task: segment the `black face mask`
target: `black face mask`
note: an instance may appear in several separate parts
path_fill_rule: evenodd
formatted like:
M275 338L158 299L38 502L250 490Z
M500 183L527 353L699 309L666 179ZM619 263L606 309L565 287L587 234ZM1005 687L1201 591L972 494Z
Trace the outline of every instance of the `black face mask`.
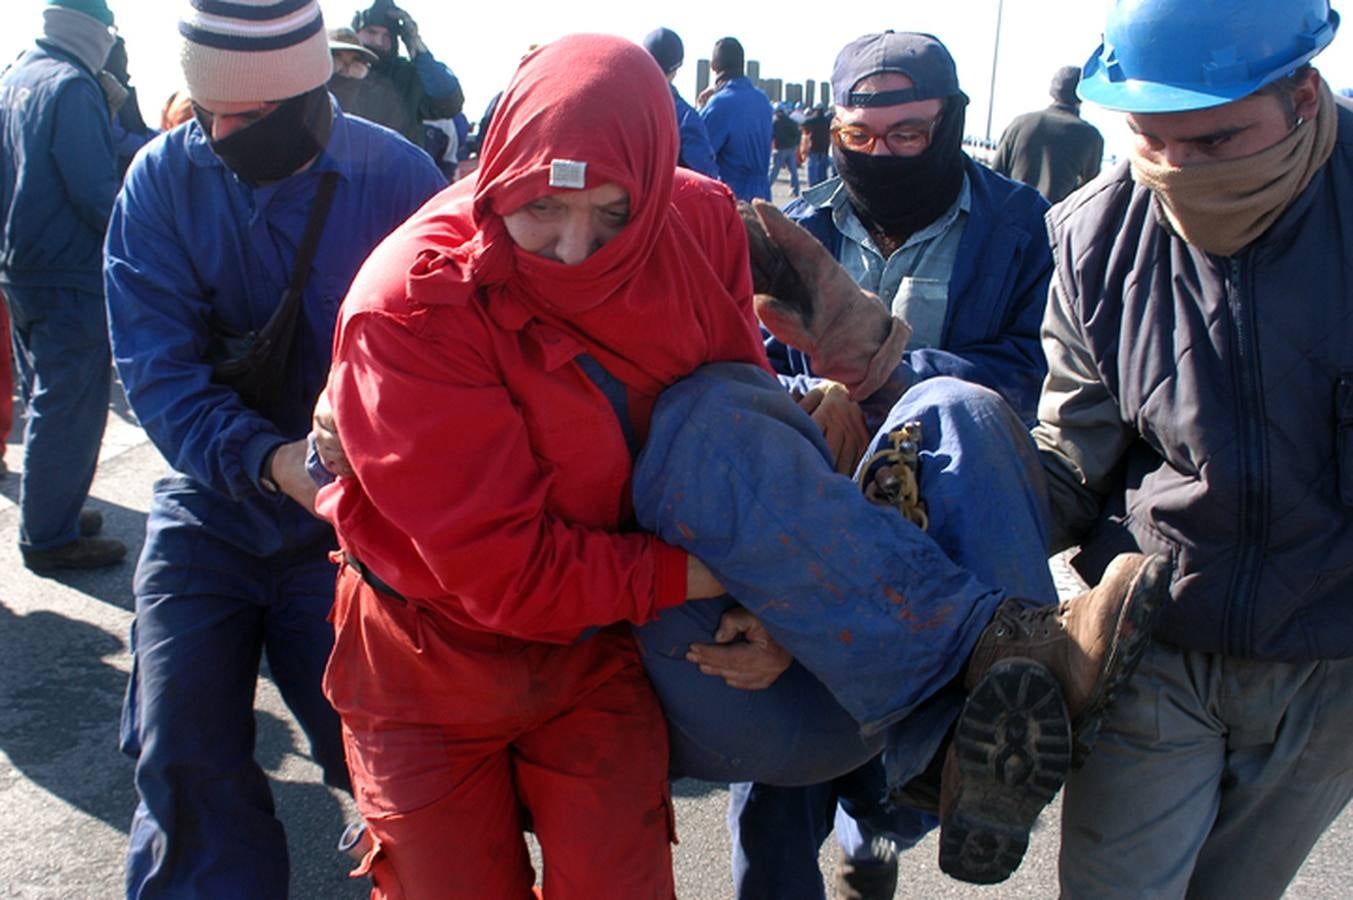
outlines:
M865 226L901 241L935 221L954 203L962 187L964 172L962 142L967 98L960 94L945 100L942 118L926 150L916 157L878 156L845 149L832 142L832 156L852 205Z
M243 181L253 186L279 181L293 174L322 151L327 144L333 125L333 113L326 87L321 86L311 91L285 101L269 114L219 140L210 140L211 148L221 161ZM210 134L211 114L194 105L195 115L205 131Z

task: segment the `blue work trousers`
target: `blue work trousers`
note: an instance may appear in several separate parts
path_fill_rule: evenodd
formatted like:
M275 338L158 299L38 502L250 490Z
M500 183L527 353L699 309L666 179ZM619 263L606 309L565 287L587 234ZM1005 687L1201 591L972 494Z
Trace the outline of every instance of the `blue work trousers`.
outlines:
M262 654L266 652L272 679L300 724L328 784L350 791L338 718L321 692L321 679L334 639L328 616L333 602L336 568L328 559L332 541L313 541L262 557L249 551L250 523L234 502L178 475L157 482L135 584L135 616L132 633L133 664L122 716L122 749L136 759L135 782L139 799L130 830L125 889L129 898L228 897L282 898L288 893L289 863L283 827L276 817L266 774L254 758L255 733L254 700Z
M810 153L807 158L807 180L810 187L825 181L831 176L833 168L827 153Z
M634 476L635 509L641 526L704 561L738 603L756 614L797 662L766 691L739 691L701 673L683 658L691 642L708 641L732 599L686 602L636 630L647 666L670 723L673 774L716 780L807 786L853 771L886 747L887 781L899 785L924 770L957 715L963 696L957 682L975 643L1011 584L1038 601L1055 596L1046 562L1046 517L1041 469L1027 431L996 393L951 378L929 379L909 391L882 427L885 432L903 420L920 419L926 446L921 465L921 490L929 506L930 530L924 533L893 509L869 504L853 481L834 472L820 431L771 375L751 365L717 364L702 368L660 396ZM959 564L981 559L988 582Z
M782 167L788 167L791 181L791 188L794 196L798 196L800 192L799 177L797 157L797 147L783 150L774 150L768 177L769 181L773 187Z
M822 896L816 849L831 830L836 801L859 820L866 839L882 832L907 847L935 825L931 816L885 805L886 789L919 774L938 750L963 701L955 681L995 606L1008 594L1046 603L1056 597L1046 558L1047 536L1042 474L1027 428L994 392L946 377L919 383L895 405L876 435L866 459L903 423L921 421L920 490L930 512L930 528L923 533L894 510L870 505L852 480L833 474L819 431L774 380L741 364L704 367L660 398L635 477L636 508L643 525L702 559L740 602L755 613L798 661L767 691L742 692L701 674L681 658L688 643L707 640L731 600L687 602L637 630L651 676L670 720L673 773L717 780L764 782L734 786L730 816L740 896ZM887 767L876 754L886 744Z
M23 465L20 493L20 546L30 550L45 550L71 543L79 537L78 519L93 479L107 417L111 380L110 353L105 307L101 294L66 288L36 288L7 285L4 291L10 306L15 371L26 412Z
M999 585L1014 595L1040 602L1055 600L1055 589L1046 560L1046 534L1040 502L1026 491L1041 484L1041 470L1023 427L1013 412L986 390L949 379L922 382L901 398L873 438L866 460L886 441L888 434L913 419L922 421L921 493L931 512L930 532L949 558L987 583ZM730 790L728 821L733 850L733 879L739 899L821 900L825 895L818 860L820 847L835 825L842 848L855 859L870 859L873 838L886 836L898 850L911 847L938 824L933 814L886 804L887 780L882 758L876 757L855 771L812 786L790 787L756 783L734 783Z

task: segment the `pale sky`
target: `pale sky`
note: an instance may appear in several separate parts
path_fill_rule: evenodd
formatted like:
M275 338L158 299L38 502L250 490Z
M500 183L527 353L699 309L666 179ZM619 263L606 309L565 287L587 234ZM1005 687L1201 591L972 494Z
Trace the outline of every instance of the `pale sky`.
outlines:
M664 25L677 31L685 43L687 63L678 76L677 87L689 101L694 99L695 60L707 56L716 39L730 34L743 42L748 58L760 60L762 76L794 81L829 79L834 56L845 43L866 32L888 29L931 32L944 42L956 60L960 83L971 100L967 115L967 133L979 137L986 133L998 0L949 0L943 3L900 0L877 4L879 15L871 15L869 4L826 0L814 2L731 2L727 0L678 0L659 15L647 4L609 0L496 0L485 2L407 0L405 4L435 56L456 71L466 92L466 115L476 121L490 98L505 85L525 48L578 30L609 32L638 41L651 29ZM1004 0L991 134L994 141L1013 116L1048 104L1048 83L1056 67L1083 64L1099 43L1105 7L1103 0ZM179 84L177 16L181 0L108 0L128 47L132 82L137 86L145 119L154 125L164 100ZM0 37L0 62L9 62L39 34L43 0L3 0L7 13ZM1334 88L1353 87L1353 39L1342 34L1314 61ZM1124 154L1128 137L1120 116L1086 104L1081 112L1104 132L1110 153ZM347 25L360 0L322 0L327 26ZM850 16L831 14L849 8Z

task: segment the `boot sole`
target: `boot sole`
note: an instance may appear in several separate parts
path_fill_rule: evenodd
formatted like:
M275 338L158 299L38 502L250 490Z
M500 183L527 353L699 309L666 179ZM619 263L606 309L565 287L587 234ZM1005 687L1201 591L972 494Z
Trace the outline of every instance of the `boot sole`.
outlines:
M1079 769L1091 752L1099 736L1105 712L1112 704L1118 692L1133 674L1150 643L1156 620L1168 596L1170 579L1168 564L1163 557L1154 554L1142 564L1129 587L1127 599L1120 610L1111 647L1106 656L1099 680L1100 689L1073 723L1072 769ZM1158 570L1163 567L1165 571L1155 571L1150 586L1142 584L1149 570Z
M942 814L939 847L939 868L955 879L976 884L994 884L1005 880L1018 868L1027 849L1030 832L1039 815L1060 789L1069 770L1072 738L1069 717L1061 687L1044 666L1031 660L1011 657L996 664L972 689L959 718L953 741L961 778L953 801Z

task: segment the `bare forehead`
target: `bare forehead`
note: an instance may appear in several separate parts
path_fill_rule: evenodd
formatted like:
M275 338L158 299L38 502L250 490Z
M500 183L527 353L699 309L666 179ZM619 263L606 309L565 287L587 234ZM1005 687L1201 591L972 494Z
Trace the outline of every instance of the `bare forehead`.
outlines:
M1258 124L1268 119L1282 119L1283 111L1280 102L1270 94L1258 93L1215 107L1189 111L1151 114L1131 113L1127 115L1127 121L1134 131L1154 136L1186 139Z

